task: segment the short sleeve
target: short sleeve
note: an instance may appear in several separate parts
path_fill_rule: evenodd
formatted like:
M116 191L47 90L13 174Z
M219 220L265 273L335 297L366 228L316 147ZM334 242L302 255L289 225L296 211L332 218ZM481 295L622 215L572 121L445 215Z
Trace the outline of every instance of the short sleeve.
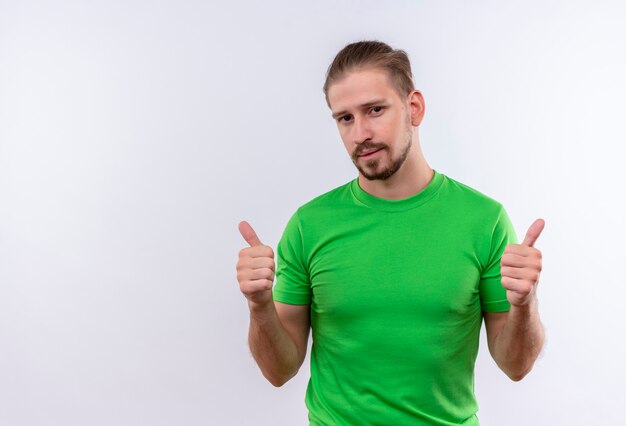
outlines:
M510 304L507 299L506 294L506 289L502 286L501 279L501 258L505 249L508 244L517 244L517 237L514 228L506 211L501 205L499 213L492 231L489 246L489 253L481 274L479 289L482 310L486 312L507 312L510 308Z
M275 301L291 304L297 304L302 305L311 303L311 289L310 282L304 250L303 240L298 212L296 211L289 221L277 246L277 256L276 283L273 290L273 297Z

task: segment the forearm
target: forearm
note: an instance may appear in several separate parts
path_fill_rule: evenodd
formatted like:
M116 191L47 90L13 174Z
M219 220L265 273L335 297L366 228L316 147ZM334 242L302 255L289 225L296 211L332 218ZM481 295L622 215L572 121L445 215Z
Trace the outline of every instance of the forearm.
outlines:
M282 325L278 316L274 303L270 302L260 307L251 303L250 310L249 344L252 354L265 377L275 386L281 386L296 374L301 364L301 357L298 353L297 347L293 340Z
M523 306L512 305L503 328L495 339L494 358L499 367L514 381L519 381L531 370L543 346L544 338L544 330L540 320L536 296L531 302Z

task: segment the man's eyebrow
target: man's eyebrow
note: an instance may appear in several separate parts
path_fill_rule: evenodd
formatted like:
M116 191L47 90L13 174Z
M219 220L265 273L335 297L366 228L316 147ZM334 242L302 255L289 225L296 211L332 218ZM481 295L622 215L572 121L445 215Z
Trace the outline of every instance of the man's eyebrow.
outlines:
M367 109L373 106L378 105L386 105L387 101L386 100L381 98L382 99L377 99L370 101L367 102L358 106L357 109ZM336 119L348 113L348 112L343 110L332 114L332 118Z
M332 114L332 118L337 119L341 116L345 115L346 113L346 111L340 111Z

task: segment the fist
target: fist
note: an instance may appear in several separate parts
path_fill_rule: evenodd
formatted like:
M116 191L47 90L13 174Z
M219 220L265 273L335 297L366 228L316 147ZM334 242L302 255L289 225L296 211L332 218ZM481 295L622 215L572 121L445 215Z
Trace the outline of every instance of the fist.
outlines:
M537 219L529 228L522 244L509 244L505 249L501 261L501 267L502 285L507 291L507 299L511 305L520 306L526 305L532 301L536 296L536 289L538 285L540 273L542 269L542 256L541 251L533 247L537 239L541 233L545 225L544 219Z
M239 223L239 231L250 246L240 250L237 265L237 277L241 291L248 300L250 304L260 305L264 305L272 301L272 289L275 271L274 253L271 247L262 244L252 227L245 220Z

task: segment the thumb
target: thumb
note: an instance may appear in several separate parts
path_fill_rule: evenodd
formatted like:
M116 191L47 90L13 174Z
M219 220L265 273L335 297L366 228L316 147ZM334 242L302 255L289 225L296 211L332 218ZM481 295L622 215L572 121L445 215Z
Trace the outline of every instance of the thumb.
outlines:
M543 230L546 222L542 219L537 219L529 228L523 241L522 244L529 247L533 247L533 246Z
M245 240L249 243L251 247L258 246L262 245L262 244L258 237L256 233L247 221L240 222L238 227L241 234Z

